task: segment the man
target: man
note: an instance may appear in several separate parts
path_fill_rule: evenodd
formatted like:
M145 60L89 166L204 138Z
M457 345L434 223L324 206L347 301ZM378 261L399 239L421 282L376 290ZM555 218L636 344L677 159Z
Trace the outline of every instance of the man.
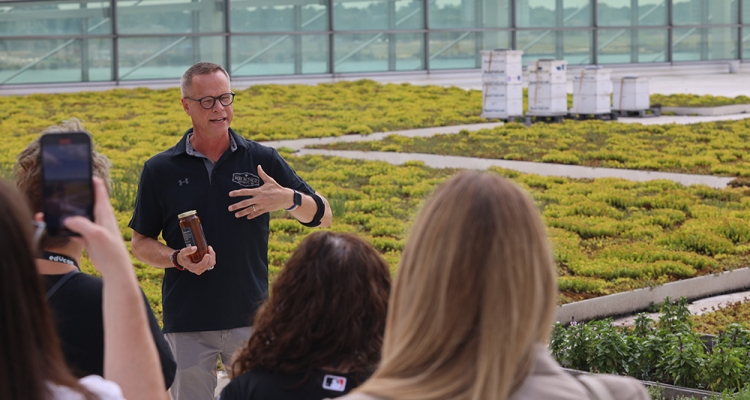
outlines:
M134 214L129 226L133 229L132 250L136 258L155 267L166 269L162 287L165 335L175 355L178 371L171 393L175 400L213 399L216 383L216 364L218 356L226 366L235 350L250 337L253 317L257 308L267 295L268 279L267 256L270 212L284 208L304 225L325 227L331 224L332 214L327 201L306 184L273 149L240 137L230 127L233 115L233 97L227 72L217 64L202 62L189 67L181 79L182 107L193 123L175 146L146 161L141 177ZM208 245L208 253L198 262L192 262L189 256L197 250L196 246L186 247L177 215L190 210L197 210ZM160 233L167 245L157 240Z
M78 272L83 249L83 245L66 237L51 237L44 235L40 243L41 251L36 265L46 287L48 302L51 308L56 329L66 362L76 376L80 378L91 374L104 376L104 356L103 283L102 279L86 274ZM14 168L16 185L21 193L27 198L31 209L35 213L42 212L42 181L40 139L39 136L19 154ZM142 295L152 335L160 358L166 389L172 384L175 375L176 365L169 346L164 338L154 315L144 295ZM93 174L104 181L108 191L110 179L109 172L110 164L109 159L92 149L92 164ZM48 127L43 133L81 132L85 130L77 119L70 119L57 126Z

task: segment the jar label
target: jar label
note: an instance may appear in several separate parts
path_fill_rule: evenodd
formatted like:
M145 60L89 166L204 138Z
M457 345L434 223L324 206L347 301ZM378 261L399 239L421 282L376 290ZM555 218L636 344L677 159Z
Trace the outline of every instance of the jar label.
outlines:
M183 237L185 244L186 247L196 246L196 245L192 231L189 227L183 227L182 229L181 227Z

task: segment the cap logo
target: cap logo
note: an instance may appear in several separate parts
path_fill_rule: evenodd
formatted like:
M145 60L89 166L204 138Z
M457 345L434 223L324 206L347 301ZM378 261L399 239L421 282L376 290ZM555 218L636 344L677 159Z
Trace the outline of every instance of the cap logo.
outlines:
M340 392L344 392L346 387L346 378L338 376L330 375L325 375L323 382L323 388L328 390Z

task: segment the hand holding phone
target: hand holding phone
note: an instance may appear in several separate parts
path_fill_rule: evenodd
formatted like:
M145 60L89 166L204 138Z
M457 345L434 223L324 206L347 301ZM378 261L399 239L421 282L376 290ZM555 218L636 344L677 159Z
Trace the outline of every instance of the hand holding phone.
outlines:
M94 197L92 183L92 164L91 139L89 134L84 132L70 132L66 133L51 133L41 136L41 151L42 173L43 210L47 231L50 236L78 236L78 234L66 228L63 223L66 218L73 216L83 216L93 221Z

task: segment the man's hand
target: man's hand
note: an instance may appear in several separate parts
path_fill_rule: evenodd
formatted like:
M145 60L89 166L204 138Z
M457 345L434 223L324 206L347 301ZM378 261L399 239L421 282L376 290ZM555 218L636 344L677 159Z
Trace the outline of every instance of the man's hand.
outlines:
M208 253L204 255L203 259L197 263L193 263L189 256L193 254L198 250L196 246L182 248L177 255L177 262L185 269L197 275L200 275L209 270L213 269L216 263L216 255L212 247L213 246L208 246Z
M249 197L234 204L228 207L230 212L235 212L235 217L238 218L246 217L248 219L252 219L262 214L284 208L290 208L293 204L293 190L280 186L275 180L265 173L259 164L257 168L258 176L264 181L263 185L257 188L236 190L229 192L229 197Z

